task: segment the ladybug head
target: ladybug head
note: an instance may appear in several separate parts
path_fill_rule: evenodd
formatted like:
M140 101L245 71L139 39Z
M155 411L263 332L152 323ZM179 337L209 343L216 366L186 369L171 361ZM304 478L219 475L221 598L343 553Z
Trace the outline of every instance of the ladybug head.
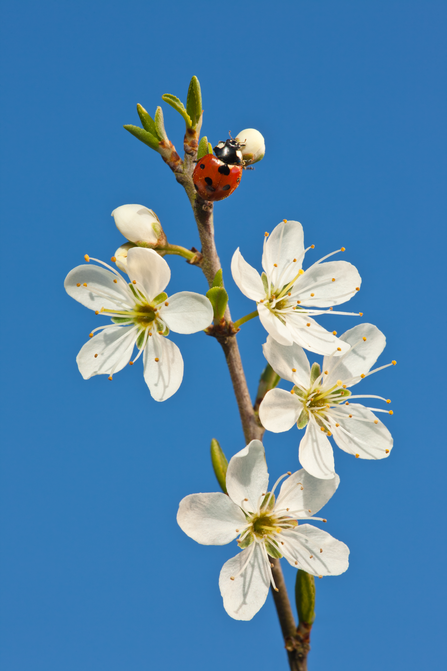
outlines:
M224 142L220 141L213 150L217 158L219 158L224 163L232 165L243 165L244 161L243 160L241 148L245 143L239 142L231 137Z

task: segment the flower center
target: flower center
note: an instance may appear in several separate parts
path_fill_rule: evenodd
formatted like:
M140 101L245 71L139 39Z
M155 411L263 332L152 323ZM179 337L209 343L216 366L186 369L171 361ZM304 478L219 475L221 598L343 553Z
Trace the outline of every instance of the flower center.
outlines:
M144 328L145 328L152 324L155 319L156 315L154 308L148 304L139 304L134 310L132 315L134 323Z

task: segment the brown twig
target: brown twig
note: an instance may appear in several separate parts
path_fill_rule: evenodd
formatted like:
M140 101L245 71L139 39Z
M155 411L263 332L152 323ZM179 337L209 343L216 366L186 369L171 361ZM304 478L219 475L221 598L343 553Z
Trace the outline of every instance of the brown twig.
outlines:
M233 332L230 312L228 304L223 319L226 328L222 323L214 325L209 334L214 335L221 345L226 359L238 407L245 439L247 443L255 439L261 440L265 430L259 423L257 413L261 400L270 386L259 387L254 409L250 396L235 333ZM192 178L195 155L186 153L182 171L180 172L172 168L177 180L185 189L192 207L202 246L202 257L200 266L210 287L221 266L214 239L213 203L202 200L195 190ZM282 633L291 671L307 671L307 655L310 648L309 643L310 627L305 631L307 625L296 625L288 595L279 559L272 559L272 572L278 591L271 589Z

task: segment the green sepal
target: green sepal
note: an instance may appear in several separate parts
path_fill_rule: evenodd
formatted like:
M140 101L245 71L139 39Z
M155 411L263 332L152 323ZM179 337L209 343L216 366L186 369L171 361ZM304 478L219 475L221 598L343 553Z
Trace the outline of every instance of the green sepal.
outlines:
M138 336L136 341L136 345L138 349L141 349L143 345L145 336L145 331L141 331Z
M310 384L312 385L315 381L321 374L321 369L319 364L314 362L311 368L310 379Z
M128 317L113 317L112 316L111 321L116 324L128 323L128 324L132 323L132 320Z
M314 576L298 568L295 587L295 596L298 615L300 623L310 625L314 622L315 616L315 585Z
M165 129L163 112L161 107L159 106L156 110L154 118L154 121L157 134L161 141L168 141L168 137Z
M156 321L155 323L156 329L159 334L163 336L168 336L170 332L169 328L166 326L165 325L164 330L161 330L161 327L163 327L163 323L159 321Z
M156 151L159 151L159 140L153 135L149 132L139 127L132 125L124 125L125 129L142 142Z
M298 419L297 424L298 429L302 429L305 428L308 423L309 419L309 414L306 408L303 408L300 414Z
M244 549L250 546L254 540L254 535L250 533L248 533L246 537L241 541L238 541L238 545L240 549Z
M187 97L187 101L186 110L191 120L192 127L195 128L200 120L202 113L202 100L200 83L197 77L193 76L190 82Z
M219 269L216 273L216 274L212 283L212 288L215 287L223 287L223 273L222 269Z
M139 104L137 104L137 112L144 129L148 132L155 137L157 137L157 133L154 120L152 118L145 109Z
M262 272L261 277L264 289L266 293L267 295L269 290L269 285L267 276L265 272Z
M200 141L198 147L197 157L197 161L198 161L202 158L209 153L209 144L206 136L203 136Z
M265 542L265 548L269 556L273 557L274 558L280 558L283 556L282 554L276 546L271 543L267 540Z
M267 511L272 511L275 505L275 495L271 493L267 492L265 495L261 505L261 509L263 509Z
M218 322L223 318L228 301L228 295L226 291L223 287L215 286L210 289L206 294L211 303L213 307L214 313L214 320Z
M180 99L173 95L169 94L162 95L162 99L177 111L184 119L186 123L187 128L190 128L192 125L192 121L190 116L187 112L183 104Z
M162 292L156 296L152 301L152 305L157 305L164 302L168 299L168 295L164 292Z
M225 494L227 493L226 486L226 474L228 466L228 462L224 453L220 446L219 442L213 438L211 441L210 452L211 456L211 460L214 472L218 482L222 490Z
M213 154L213 149L212 144L208 142L208 152L206 153L210 154Z

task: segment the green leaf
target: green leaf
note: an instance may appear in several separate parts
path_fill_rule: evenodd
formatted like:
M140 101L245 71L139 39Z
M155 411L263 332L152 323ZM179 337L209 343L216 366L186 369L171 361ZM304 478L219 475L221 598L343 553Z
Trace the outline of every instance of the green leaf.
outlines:
M160 140L168 141L168 137L166 133L162 108L159 106L156 110L154 118L155 127L157 132L157 134Z
M228 295L226 291L223 287L215 286L210 289L206 294L211 303L213 307L214 313L214 318L218 323L223 318L228 301Z
M211 154L213 153L213 148L211 144L211 143L208 142L208 152L206 153Z
M192 121L183 104L176 96L169 94L162 95L162 99L177 111L184 119L188 128L192 127Z
M142 349L141 348L143 345L145 336L145 332L143 331L141 331L138 336L136 341L136 345L138 349Z
M146 110L139 104L137 104L137 111L142 124L144 129L150 133L155 137L157 137L157 133L154 120L150 116Z
M197 161L198 161L202 158L209 153L209 144L206 136L202 137L199 143L197 157Z
M303 407L300 414L298 419L297 424L298 429L303 429L308 423L309 419L309 415L308 411L304 408Z
M154 306L159 304L167 300L168 299L168 295L164 292L162 292L159 294L153 299L152 304Z
M312 366L311 370L310 379L310 384L312 385L319 376L321 375L321 371L320 367L318 363L314 363Z
M262 509L269 510L267 511L272 511L275 505L275 495L269 492L268 491L265 495L260 507Z
M283 556L279 549L272 543L266 539L265 544L265 548L269 556L280 559Z
M254 540L254 535L250 533L248 533L242 541L238 542L238 545L240 549L244 549L250 545L251 545Z
M159 149L159 140L153 135L149 132L143 129L133 125L124 125L125 129L142 142L150 147L156 151L160 150Z
M265 293L266 293L267 296L269 292L269 284L267 276L265 272L262 272L261 277Z
M188 114L191 119L192 127L196 127L202 113L202 102L201 89L199 81L197 77L193 76L190 83L188 91L187 100L187 104L186 109Z
M296 604L300 623L310 625L314 622L315 616L315 585L314 576L307 573L300 569L297 572L295 591Z
M223 287L223 276L222 269L219 269L216 274L212 283L212 287Z
M214 437L211 441L210 452L213 469L219 484L222 490L225 494L227 493L226 486L226 474L228 466L228 462L223 451L222 450L218 441Z

